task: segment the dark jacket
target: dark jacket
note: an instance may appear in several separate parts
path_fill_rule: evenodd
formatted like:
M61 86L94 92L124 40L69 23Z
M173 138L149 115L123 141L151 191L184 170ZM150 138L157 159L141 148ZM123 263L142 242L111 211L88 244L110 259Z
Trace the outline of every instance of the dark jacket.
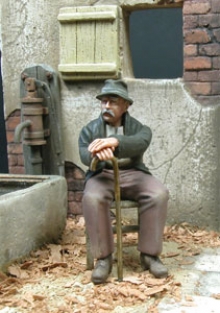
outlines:
M130 116L129 112L126 112L123 119L124 135L110 135L118 139L119 143L118 147L114 150L114 156L118 158L131 158L132 164L131 168L143 171L150 174L148 169L143 162L143 155L146 150L151 142L152 134L151 130L149 127L142 124L137 120ZM89 144L94 140L98 138L106 138L105 124L101 114L97 119L93 120L84 127L82 129L80 133L79 140L79 151L81 160L83 164L89 167L92 159L91 154L88 150ZM104 162L99 162L96 173L91 173L91 171L88 171L86 177L87 179L95 174L99 172L104 168L107 167L107 163L103 161Z

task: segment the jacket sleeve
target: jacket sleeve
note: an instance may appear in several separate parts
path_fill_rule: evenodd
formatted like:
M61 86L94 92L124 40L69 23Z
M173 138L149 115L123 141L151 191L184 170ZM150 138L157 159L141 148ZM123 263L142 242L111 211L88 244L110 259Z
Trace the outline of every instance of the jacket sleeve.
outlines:
M89 167L91 162L92 156L91 158L91 154L88 150L88 147L91 142L92 142L93 138L92 133L90 129L90 128L86 127L83 127L80 133L78 143L79 147L79 151L81 162L85 165Z
M143 155L144 153L147 149L150 144L152 138L152 134L151 129L147 126L139 124L138 127L133 127L130 134L120 135L113 135L110 137L114 137L118 139L119 143L118 147L115 150L115 156L119 158L128 158L126 157L134 158Z

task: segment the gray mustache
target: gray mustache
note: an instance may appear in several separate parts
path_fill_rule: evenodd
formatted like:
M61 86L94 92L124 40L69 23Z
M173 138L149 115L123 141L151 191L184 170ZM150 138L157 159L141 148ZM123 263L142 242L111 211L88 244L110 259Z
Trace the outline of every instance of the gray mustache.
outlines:
M115 117L115 115L113 111L107 109L103 109L105 110L102 110L102 115L106 113L107 113L113 117Z

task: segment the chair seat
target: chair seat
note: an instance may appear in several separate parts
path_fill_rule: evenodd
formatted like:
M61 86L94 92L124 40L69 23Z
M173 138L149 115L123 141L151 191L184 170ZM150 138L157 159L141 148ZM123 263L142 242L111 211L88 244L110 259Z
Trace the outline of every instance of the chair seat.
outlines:
M138 208L138 203L136 201L126 200L121 200L120 203L120 207L123 211L123 209L127 209ZM121 225L122 233L132 233L140 231L139 230L139 223L137 224ZM115 209L116 205L115 200L110 207L111 210ZM117 231L116 225L113 225L112 228L113 232L116 233Z
M139 225L123 225L121 226L122 232L123 233L131 233L138 232L139 230ZM117 229L115 225L113 226L112 227L113 233L116 233L117 231Z
M138 207L138 203L136 201L126 200L122 200L121 199L120 204L121 209L136 208ZM113 201L113 203L111 205L111 209L114 209L116 205L115 201Z

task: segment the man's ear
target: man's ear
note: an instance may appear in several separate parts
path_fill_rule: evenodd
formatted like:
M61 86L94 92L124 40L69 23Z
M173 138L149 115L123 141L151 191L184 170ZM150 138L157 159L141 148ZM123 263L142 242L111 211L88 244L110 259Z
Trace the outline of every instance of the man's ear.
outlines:
M126 106L126 111L127 111L130 105L131 104L127 101L125 102Z

